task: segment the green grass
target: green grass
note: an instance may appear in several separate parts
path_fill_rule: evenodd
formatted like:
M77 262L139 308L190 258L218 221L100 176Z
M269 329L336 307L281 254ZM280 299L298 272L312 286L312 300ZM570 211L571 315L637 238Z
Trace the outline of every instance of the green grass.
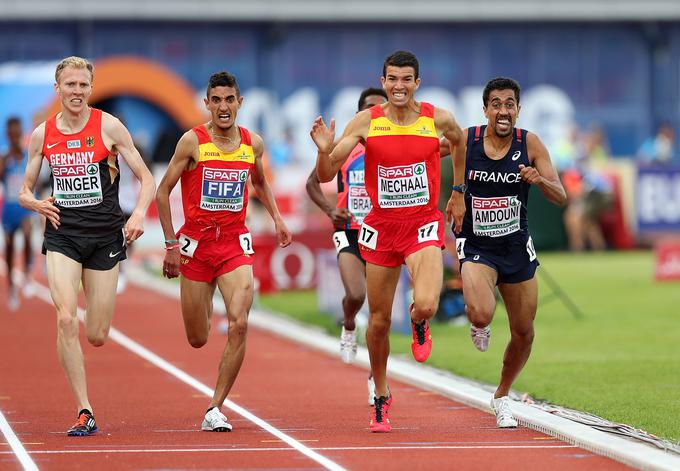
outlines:
M680 302L680 287L677 282L656 283L653 279L654 256L651 251L576 254L554 253L540 254L539 283L539 307L536 322L536 335L531 358L512 388L552 403L592 413L616 422L626 423L675 442L680 441ZM503 353L509 337L506 310L499 304L492 327L493 334L488 352L483 354L476 351L469 338L468 328L439 324L432 324L434 348L428 364L495 385L498 381ZM320 325L333 335L339 335L340 329L331 317L317 312L315 292L290 292L261 296L261 305L311 324ZM551 291L540 272L545 269L585 314L583 319L576 319L559 299L550 296ZM392 352L410 354L410 338L397 334L391 334Z

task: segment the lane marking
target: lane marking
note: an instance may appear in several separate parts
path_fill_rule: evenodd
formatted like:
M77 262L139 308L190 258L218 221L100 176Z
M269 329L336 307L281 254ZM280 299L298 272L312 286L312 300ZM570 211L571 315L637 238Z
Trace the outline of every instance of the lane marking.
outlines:
M10 426L1 410L0 413L0 429L8 443L12 449L12 451L6 451L0 452L2 454L11 454L15 455L23 467L27 471L37 471L38 468L31 458Z
M140 344L128 337L116 328L110 327L109 339L119 344L131 352L144 359L210 398L213 398L214 390L178 368ZM329 459L317 453L293 438L277 429L264 420L254 415L244 408L228 399L224 401L224 406L270 433L304 455L331 471L346 471L343 467ZM36 297L52 306L52 299L48 288L42 284L34 281L36 292ZM82 308L77 307L77 315L81 322L84 322L85 312Z
M173 452L182 453L229 452L291 452L296 450L291 448L275 447L260 448L256 447L245 447L241 448L198 448L176 449L143 449L133 450L129 449L75 450L39 450L29 452L32 454L86 454L109 453L168 453ZM310 450L327 451L374 451L397 450L420 450L424 449L435 450L456 450L479 449L505 449L509 450L520 449L576 449L579 447L568 445L542 446L538 445L510 446L493 445L485 446L474 445L466 446L462 445L450 446L423 446L419 445L409 446L393 446L339 447L315 447ZM0 455L8 454L11 452L5 451L0 451Z

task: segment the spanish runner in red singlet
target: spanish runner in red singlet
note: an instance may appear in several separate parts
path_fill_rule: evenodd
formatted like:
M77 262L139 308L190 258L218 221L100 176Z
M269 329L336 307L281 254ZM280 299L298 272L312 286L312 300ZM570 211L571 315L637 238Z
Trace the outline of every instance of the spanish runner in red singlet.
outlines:
M134 145L129 132L119 120L109 114L87 106L92 91L93 67L87 60L77 57L68 57L57 65L55 76L55 90L61 102L61 112L36 127L29 141L29 159L20 196L20 204L47 217L43 249L46 256L49 287L57 313L57 350L76 400L79 420L67 433L73 436L90 435L98 430L87 394L83 356L79 342L79 322L76 314L79 286L81 281L86 295L87 311L85 325L88 341L95 346L101 346L107 338L113 313L120 260L126 259L126 246L143 234L143 217L153 197L155 186L153 178ZM129 219L125 223L118 201L119 171L117 155L123 157L142 186L136 207ZM34 192L43 159L50 165L52 176L52 195L44 200L35 199Z
M413 282L414 301L410 309L413 333L412 352L417 361L425 361L430 354L432 343L427 322L436 312L442 284L442 258L441 249L444 245L444 220L436 205L439 193L439 139L443 134L457 153L461 143L462 131L450 112L415 100L414 94L420 84L418 60L411 52L397 51L384 60L381 82L388 96L388 103L358 113L345 129L340 141L334 146L335 125L333 119L328 128L320 116L315 120L310 134L318 148L317 173L320 181L330 181L359 142L366 146L365 165L366 188L374 207L364 219L358 236L361 252L367 263L367 292L370 313L367 342L375 384L375 402L370 422L371 432L388 432L391 428L387 413L393 401L387 382L386 368L389 351L389 334L392 304L402 264L406 264Z
M202 431L230 432L232 427L220 409L235 381L243 361L245 353L248 312L253 301L253 285L252 258L254 254L251 235L245 225L249 179L275 224L279 245L285 247L291 243L291 234L282 219L263 170L262 157L264 145L261 137L235 124L242 101L236 77L226 72L218 72L210 77L204 102L211 115L211 120L185 133L180 140L158 189L156 199L165 239L166 254L163 266L163 274L170 279L180 275L182 313L188 342L197 349L206 344L210 328L213 295L217 286L224 298L229 325L229 333L220 363L214 394L201 426ZM176 233L171 218L169 196L180 178L181 182L185 223Z
M356 357L358 348L355 318L364 303L366 295L366 275L365 262L360 252L358 241L359 227L371 208L371 201L365 187L364 168L365 147L359 142L352 151L337 175L338 192L336 205L332 206L322 192L315 167L308 178L306 186L307 192L316 205L331 219L335 229L332 239L336 249L339 269L345 292L342 302L344 316L340 342L340 355L343 362L352 363ZM383 88L368 88L362 91L358 103L358 112L386 102L387 96ZM368 378L368 403L373 406L375 388L372 376Z

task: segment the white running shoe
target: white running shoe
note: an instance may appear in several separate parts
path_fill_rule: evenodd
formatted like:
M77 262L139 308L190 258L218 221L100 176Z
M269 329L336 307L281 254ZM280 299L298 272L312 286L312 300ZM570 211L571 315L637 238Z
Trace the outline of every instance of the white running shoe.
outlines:
M367 384L368 388L368 403L371 407L372 406L374 405L375 395L375 385L372 377L369 377L368 380Z
M10 289L10 290L7 302L8 308L11 312L17 311L20 305L20 302L18 294L16 288L15 288Z
M510 406L510 400L508 396L504 396L496 399L492 397L490 406L496 416L497 426L500 428L515 428L518 424L512 413Z
M349 364L353 363L356 357L357 353L357 349L356 330L346 330L343 325L341 336L340 348L340 352L341 358L343 362Z
M218 407L212 407L206 414L201 427L203 431L224 432L230 432L232 429L232 425L227 422L227 418L223 415Z
M486 326L482 328L478 328L471 324L470 329L470 333L472 341L475 346L479 351L483 352L487 351L489 343L490 335L490 326Z
M22 293L24 298L28 299L32 298L35 294L36 291L35 286L32 281L30 277L26 277L23 284Z

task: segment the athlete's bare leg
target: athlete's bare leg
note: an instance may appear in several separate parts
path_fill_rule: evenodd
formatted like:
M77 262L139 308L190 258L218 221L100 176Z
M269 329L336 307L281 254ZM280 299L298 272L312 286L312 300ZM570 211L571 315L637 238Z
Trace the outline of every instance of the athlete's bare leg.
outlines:
M31 238L31 228L32 226L30 217L25 217L21 225L24 238L24 265L25 277L24 282L26 282L30 276L32 268L33 256L33 250Z
M75 397L78 411L85 409L92 411L88 398L83 356L79 340L79 322L77 316L77 297L82 274L82 265L60 253L48 251L46 257L48 280L51 296L57 313L57 349L59 358Z
M117 282L120 264L119 263L110 270L102 270L82 269L82 275L83 287L86 298L86 314L85 321L86 333L89 343L96 347L102 346L107 339L115 307L116 291Z
M243 265L217 278L217 284L224 299L229 323L228 338L220 362L214 395L209 408L216 407L221 407L235 381L243 362L245 354L248 319L248 315L253 299L253 274L251 265Z
M7 274L8 286L11 292L13 288L14 284L12 273L13 275L14 257L14 232L10 233L5 233L5 256L7 268Z
M352 254L347 252L339 253L338 259L338 263L342 281L344 286L345 292L342 302L344 317L344 328L351 331L355 330L355 319L356 315L365 301L366 293L366 269L364 264L359 258Z
M510 327L511 338L504 355L501 380L494 397L498 398L507 395L514 381L519 374L529 357L534 337L534 320L537 308L537 297L538 291L536 277L523 282L514 284L500 284L499 287L508 315Z
M210 283L190 280L180 275L180 290L181 306L187 340L195 348L199 348L206 344L210 330L210 323L213 306L212 301L216 286L215 282Z
M366 338L375 387L375 396L389 396L389 390L386 375L387 362L390 350L389 336L392 306L396 289L400 275L401 267L385 267L373 264L367 263L366 269L367 291L370 315Z
M431 246L427 246L406 257L405 262L411 276L413 285L413 293L414 303L411 315L412 320L416 323L431 319L438 309L439 299L443 282L443 261L440 247Z
M489 266L479 263L467 262L462 265L461 272L466 310L468 318L472 325L478 328L482 328L488 326L491 322L493 318L496 306L495 289L497 277L497 272Z

